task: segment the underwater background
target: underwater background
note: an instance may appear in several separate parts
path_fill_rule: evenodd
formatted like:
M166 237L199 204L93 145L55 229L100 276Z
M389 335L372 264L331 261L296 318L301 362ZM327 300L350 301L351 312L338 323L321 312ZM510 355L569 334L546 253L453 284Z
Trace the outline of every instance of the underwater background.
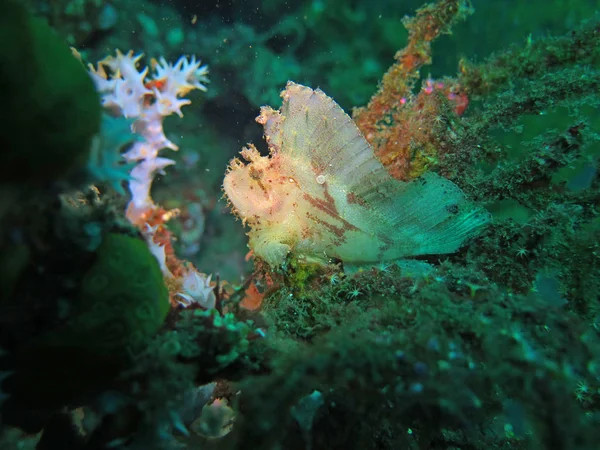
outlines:
M597 169L600 152L600 2L593 0L284 1L102 0L2 0L0 8L0 83L2 91L0 174L0 449L525 449L600 449L600 182Z

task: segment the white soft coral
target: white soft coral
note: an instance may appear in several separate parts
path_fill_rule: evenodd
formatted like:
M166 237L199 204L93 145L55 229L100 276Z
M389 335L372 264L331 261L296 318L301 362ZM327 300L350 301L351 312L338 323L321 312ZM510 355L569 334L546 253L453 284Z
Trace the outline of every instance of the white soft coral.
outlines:
M182 291L177 293L178 302L185 307L195 303L206 309L211 309L215 307L216 299L214 292L214 288L211 284L211 275L207 275L199 272L193 268L189 268L188 272L182 277Z
M90 65L90 74L102 99L102 104L114 117L123 116L132 120L131 130L138 138L123 155L126 162L133 167L128 175L129 190L132 196L125 213L130 222L139 227L152 253L158 262L164 278L170 280L168 284L173 287L172 298L185 307L195 303L206 309L215 308L216 298L210 276L200 273L189 263L177 271L177 264L167 266L168 241L170 234L160 235L163 223L169 220L170 213L161 213L158 220L151 213L157 209L150 194L154 174L163 172L166 167L176 162L170 159L158 156L162 149L178 150L177 146L167 138L163 130L163 118L175 113L182 117L181 108L191 102L183 97L196 88L205 92L208 70L194 57L182 57L174 64L168 63L164 58L153 62L153 74L148 78L150 70L146 67L137 69L142 55L134 55L132 50L125 55L117 50L116 55L107 57L94 67ZM103 168L105 161L98 153L101 149L98 145L94 164ZM113 180L118 184L124 178L110 172ZM171 255L170 265L175 258ZM176 267L172 273L169 267Z
M158 157L159 151L165 148L177 151L178 147L165 136L162 125L164 117L175 113L182 117L181 108L191 102L187 99L181 97L195 89L206 90L208 68L195 58L181 57L174 65L161 58L159 62L155 62L154 74L147 81L148 67L137 70L142 55L134 55L133 50L125 54L117 50L115 56L109 56L98 63L96 68L90 65L90 73L102 98L102 104L114 114L135 119L131 130L141 137L123 156L130 163L137 163L130 173L129 189L132 197L127 210L127 218L136 225L143 225L145 216L156 207L150 196L151 184L155 173L160 172L167 166L176 163L170 159Z
M97 89L102 95L102 105L117 115L121 115L128 118L141 116L144 106L144 97L153 93L144 85L148 70L146 66L140 73L136 68L142 55L133 56L133 51L123 55L118 49L115 57L109 56L97 63L97 69L89 65L90 72Z

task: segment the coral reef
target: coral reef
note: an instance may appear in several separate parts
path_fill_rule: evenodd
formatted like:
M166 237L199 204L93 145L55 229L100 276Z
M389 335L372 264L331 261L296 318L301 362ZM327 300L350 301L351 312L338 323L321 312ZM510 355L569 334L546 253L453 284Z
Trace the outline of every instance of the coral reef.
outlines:
M408 33L397 30L403 10L387 0L336 2L217 2L75 1L29 2L68 41L83 45L75 52L18 0L8 0L1 5L0 34L13 45L2 46L0 75L7 99L3 109L0 196L0 448L5 449L292 449L595 449L600 439L600 304L598 138L600 19L589 14L590 3L558 1L537 13L557 37L531 28L541 2L473 2L441 0L419 7L414 17L403 19ZM249 144L225 176L224 188L238 214L250 227L250 254L239 222L225 222L226 206L216 201L227 159L253 134L249 125L257 105L270 102L290 75L303 84L322 87L325 92L289 82L279 111L264 106L258 120L264 128L269 154ZM177 146L183 149L169 161L168 176L134 176L145 161L160 162L159 151ZM501 28L494 55L458 58L455 47L490 51L485 35ZM211 88L198 102L190 91L204 87L205 68L190 55L201 53L211 65ZM110 27L99 31L93 23L104 4L119 10ZM381 243L392 242L404 250L386 260ZM126 212L131 193L143 200L133 215ZM347 107L366 103L354 111L355 124L332 99ZM102 59L117 48L134 48L134 52ZM166 117L188 101L184 118ZM102 61L89 75L81 61ZM393 63L377 89L385 58ZM137 53L145 50L148 70Z

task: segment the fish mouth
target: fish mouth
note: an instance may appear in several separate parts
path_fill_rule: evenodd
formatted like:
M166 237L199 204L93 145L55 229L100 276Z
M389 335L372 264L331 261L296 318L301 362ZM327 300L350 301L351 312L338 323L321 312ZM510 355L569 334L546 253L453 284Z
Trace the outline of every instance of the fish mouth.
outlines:
M268 216L273 213L274 209L277 205L277 201L271 193L264 189L261 189L251 177L247 170L240 169L230 172L224 179L223 188L226 196L237 214L244 220Z

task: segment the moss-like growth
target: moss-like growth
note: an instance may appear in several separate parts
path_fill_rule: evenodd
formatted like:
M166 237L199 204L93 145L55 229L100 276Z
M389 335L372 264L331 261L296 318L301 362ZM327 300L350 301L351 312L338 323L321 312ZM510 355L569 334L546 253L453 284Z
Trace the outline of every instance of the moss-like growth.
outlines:
M0 183L41 182L61 178L87 161L91 139L99 128L101 108L98 96L92 81L79 61L73 56L65 43L43 20L31 16L23 5L13 0L3 3L0 19L0 40L5 43L0 50L0 82L3 104L0 114L0 134L3 150L0 156Z
M474 271L446 263L429 276L408 278L395 269L365 271L337 283L292 299L299 305L296 311L283 301L287 293L280 291L265 300L270 307L267 311L276 324L265 343L275 350L269 373L258 377L246 377L241 384L239 402L240 417L233 431L231 448L272 448L301 449L310 443L314 449L430 448L430 441L455 443L455 447L479 449L502 448L549 448L554 440L561 438L560 448L583 448L598 440L595 424L584 419L581 404L573 392L590 404L597 398L590 392L596 385L587 381L595 374L597 337L576 315L551 304L543 293L531 293L527 296L509 294ZM300 424L292 409L316 389L324 398L324 403L315 413L312 423ZM297 312L303 305L315 305L301 318ZM302 320L303 329L287 326L294 320ZM549 404L560 404L562 408L544 408ZM495 432L479 432L488 426ZM572 370L568 374L561 369L567 366ZM306 342L297 346L299 337Z

